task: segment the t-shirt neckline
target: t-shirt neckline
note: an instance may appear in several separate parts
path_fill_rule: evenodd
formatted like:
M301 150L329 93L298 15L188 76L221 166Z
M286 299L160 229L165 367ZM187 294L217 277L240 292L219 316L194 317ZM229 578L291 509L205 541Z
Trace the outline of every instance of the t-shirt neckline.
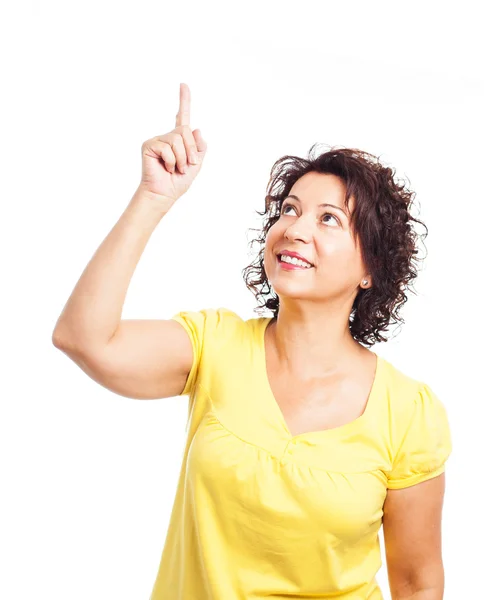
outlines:
M262 381L262 388L265 392L265 404L275 413L279 423L286 436L291 440L320 437L333 437L345 434L354 429L362 427L370 417L380 396L380 389L382 385L384 364L384 359L376 353L376 366L373 381L364 412L357 418L345 424L332 428L320 430L314 430L293 435L290 430L280 407L272 391L268 377L266 363L265 333L268 326L275 317L262 317L260 325L258 329L259 347L259 371Z

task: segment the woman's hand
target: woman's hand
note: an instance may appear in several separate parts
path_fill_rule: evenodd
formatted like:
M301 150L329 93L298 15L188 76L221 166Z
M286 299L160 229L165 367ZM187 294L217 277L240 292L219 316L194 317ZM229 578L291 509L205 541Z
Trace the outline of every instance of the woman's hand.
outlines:
M177 199L187 191L201 168L207 147L199 129L191 131L189 123L190 119L191 96L188 85L181 82L179 110L176 117L176 127L171 132L149 139L142 144L142 176L138 191L144 192L148 196L153 195L155 202L168 210Z

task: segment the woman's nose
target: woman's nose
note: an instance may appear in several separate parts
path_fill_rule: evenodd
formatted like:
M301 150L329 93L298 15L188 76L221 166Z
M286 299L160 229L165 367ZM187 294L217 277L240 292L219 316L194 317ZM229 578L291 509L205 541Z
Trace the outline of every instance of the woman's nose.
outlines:
M292 241L293 240L301 240L306 242L310 240L311 234L308 228L303 224L298 224L298 220L294 224L287 228L284 234L287 239Z

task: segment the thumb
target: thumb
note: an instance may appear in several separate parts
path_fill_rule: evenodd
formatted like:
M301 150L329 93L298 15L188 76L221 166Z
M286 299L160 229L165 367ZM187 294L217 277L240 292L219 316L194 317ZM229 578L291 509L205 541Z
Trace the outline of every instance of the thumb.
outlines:
M207 149L207 145L205 141L202 137L200 129L196 129L192 132L196 143L198 151L204 155Z

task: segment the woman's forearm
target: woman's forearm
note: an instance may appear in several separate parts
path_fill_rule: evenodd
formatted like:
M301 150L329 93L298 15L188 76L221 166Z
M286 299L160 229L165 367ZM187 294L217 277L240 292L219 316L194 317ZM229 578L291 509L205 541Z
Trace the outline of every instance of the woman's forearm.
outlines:
M116 331L120 323L124 301L133 274L146 245L156 227L166 213L159 210L152 200L141 191L137 190L124 212L96 251L80 277L57 322L53 334L53 344L70 349L75 348L80 350L96 347L107 343Z

